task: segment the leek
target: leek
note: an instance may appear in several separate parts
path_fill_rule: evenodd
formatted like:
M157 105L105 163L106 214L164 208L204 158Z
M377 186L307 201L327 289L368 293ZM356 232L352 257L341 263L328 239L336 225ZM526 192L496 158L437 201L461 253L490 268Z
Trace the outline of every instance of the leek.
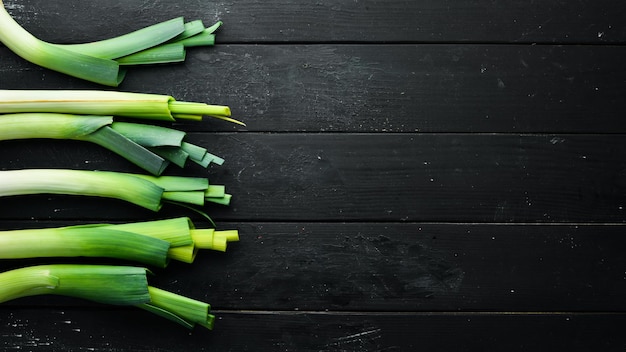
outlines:
M116 87L120 84L126 73L120 69L120 65L131 65L176 62L184 61L185 55L185 47L200 45L207 46L214 45L213 32L221 25L221 21L206 29L200 20L185 23L182 17L172 19L117 37L94 42L77 44L54 44L43 41L33 36L17 23L6 10L2 0L0 0L0 41L17 55L37 65L82 79L104 85ZM169 45L174 43L176 47Z
M21 27L6 10L2 1L0 0L0 41L17 55L37 65L82 79L110 86L118 86L125 74L120 71L118 63L114 60L95 57L71 51L37 39Z
M149 311L178 323L188 328L193 328L196 324L212 330L215 318L210 312L211 308L209 304L151 286L149 286L145 268L128 266L94 265L60 264L25 267L0 273L0 303L24 297L49 294L66 296L89 300L100 303L113 305L134 306Z
M110 258L136 261L145 264L160 267L165 267L167 263L167 254L171 244L164 240L135 233L103 228L59 228L57 229L35 229L4 231L0 233L0 259L9 259L55 257L106 257Z
M95 301L101 303L120 305L128 304L133 305L142 304L150 299L145 268L92 265L76 265L61 264L57 265L45 265L22 268L0 273L0 303L23 297L44 294L55 294L76 297Z
M111 116L76 115L53 113L20 113L0 115L0 140L39 138L66 139L86 141L98 144L114 152L154 175L160 175L171 161L180 167L184 167L189 155L185 150L191 148L204 151L204 155L212 155L203 148L184 142L186 145L183 149L183 144L186 133L181 131L163 127L142 124L122 122L114 122ZM209 161L219 165L223 164L223 159L214 156ZM209 165L195 159L189 159L206 168Z
M225 252L227 243L239 240L238 230L197 229L188 217L170 219L120 224L96 224L61 227L0 231L0 259L9 259L47 257L103 257L136 261L145 264L158 267L165 267L170 259L192 263L199 249L208 249Z
M112 198L126 201L154 211L160 210L164 200L168 200L168 192L181 192L204 193L209 189L208 180L204 178L198 178L178 176L163 176L159 177L143 175L105 171L72 170L64 169L25 169L19 170L0 171L0 196L8 196L38 194L59 194L92 196ZM231 195L225 194L220 198L203 196L204 200L199 205L204 205L205 200L220 204L229 205ZM206 184L206 188L198 187L199 182Z
M86 115L122 116L126 117L170 121L177 119L191 119L198 120L205 116L213 117L245 126L243 122L230 118L231 112L229 106L213 105L197 102L178 102L172 96L155 94L96 90L0 90L0 113L17 113L26 112L59 113Z
M117 37L95 42L79 44L53 44L56 46L79 53L99 58L114 59L132 54L143 50L148 49L165 42L181 34L185 31L185 25L182 17L179 17L151 26Z

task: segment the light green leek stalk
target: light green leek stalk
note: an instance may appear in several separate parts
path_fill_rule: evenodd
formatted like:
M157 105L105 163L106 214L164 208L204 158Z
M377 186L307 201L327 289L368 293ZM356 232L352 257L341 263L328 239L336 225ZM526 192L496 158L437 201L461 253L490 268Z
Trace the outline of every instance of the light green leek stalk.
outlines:
M209 313L211 308L209 304L150 286L148 288L151 299L149 303L139 305L139 307L174 321L191 328L196 324L200 325L208 329L213 329L214 325L214 316ZM176 311L176 315L171 313Z
M144 175L103 171L74 170L62 169L26 169L20 170L0 171L0 196L26 195L33 194L56 194L79 195L105 197L123 200L157 212L162 206L162 201L167 200L179 201L184 198L184 192L190 193L189 199L196 202L198 192L202 194L205 200L226 205L230 202L230 195L226 194L221 198L211 198L204 195L210 187L206 178L175 176L163 176L159 177ZM204 206L203 202L195 204ZM199 184L206 185L200 188Z
M0 115L0 140L24 139L37 138L66 139L88 141L102 146L124 157L152 174L159 175L164 171L168 164L167 160L108 127L113 121L111 116L72 115L64 114L38 113L21 113L19 114L8 114Z
M219 251L223 252L226 251L227 243L239 241L239 235L237 230L216 230L211 228L205 229L197 229L188 217L184 217L144 222L110 225L96 225L118 230L134 232L168 241L171 245L167 255L170 259L182 261L188 263L192 263L196 255L198 250L203 249Z
M40 138L65 139L88 141L104 147L118 154L154 175L160 175L165 169L170 161L181 167L184 167L189 155L183 147L184 132L159 126L122 122L113 122L112 116L62 114L54 113L18 113L0 115L0 140ZM224 160L218 157L211 157L209 161L221 165ZM204 148L186 143L195 149L203 150L205 155L211 155ZM191 160L206 168L209 165L191 158Z
M0 196L6 196L36 194L58 194L96 196L120 199L146 208L157 212L162 206L161 201L164 190L151 182L121 173L78 170L50 169L26 169L20 170L0 171Z
M136 261L141 263L164 268L168 263L167 254L170 247L170 242L157 238L135 233L108 228L98 227L89 228L71 227L59 228L32 229L5 231L0 232L0 259L10 259L52 257L103 257Z
M132 66L152 64L158 64L182 62L186 59L186 51L183 43L172 43L170 44L164 44L154 48L147 49L137 53L118 58L116 61L123 66Z
M101 41L84 44L61 45L61 47L85 54L115 59L120 65L142 65L181 62L185 60L187 47L213 46L215 42L214 32L221 26L222 22L220 21L206 29L201 20L197 20L185 23L183 32L176 36L156 46L150 46L155 43L160 43L162 39L179 29L181 19L173 19L122 36ZM142 48L141 43L146 43L143 50L136 50Z
M114 225L97 225L107 228L111 227L119 230L140 233L144 235L159 238L170 242L170 248L167 255L170 259L182 261L188 263L192 263L199 249L205 249L226 252L227 243L239 241L239 235L237 230L196 229L190 219L186 217L180 218ZM179 239L187 238L187 241L172 241L172 235Z
M211 46L215 44L215 36L213 33L222 23L221 21L206 29L200 20L185 23L185 31L179 35L163 44L122 57L114 59L121 65L136 65L157 64L179 62L185 61L186 56L186 48L198 46Z
M118 266L57 264L59 265L45 265L22 268L0 273L0 303L23 297L46 294L52 294L76 297L90 300L101 303L120 305L136 305L145 303L150 301L150 297L145 268Z
M165 191L163 195L163 199L178 201L183 198L188 199L183 203L188 203L198 205L204 205L206 200L214 203L224 205L229 205L233 195L225 193L225 186L221 185L210 185L208 179L204 178L194 177L168 176L153 176L149 175L133 174L135 176L149 181L163 188Z
M53 44L56 46L79 53L99 58L114 59L132 54L155 46L172 39L181 34L185 31L185 24L182 17L178 17L173 19L150 26L121 36L95 42L79 44Z
M118 63L114 60L99 58L71 51L37 39L21 27L6 10L2 1L0 0L0 41L16 54L26 60L43 67L86 80L109 86L118 86L124 76L124 72L120 71Z
M214 44L213 32L221 25L221 21L206 29L200 20L184 23L182 16L116 37L95 42L76 44L54 44L37 39L17 23L6 10L1 0L0 1L0 41L15 53L26 60L43 67L100 84L116 87L120 84L126 72L120 69L120 65L131 65L179 62L185 60L185 47L202 45L207 46Z
M209 304L153 287L148 285L145 268L125 266L63 264L34 266L16 269L0 273L0 303L24 297L49 294L67 296L89 300L100 303L115 305L135 306L154 313L178 323L188 328L192 328L197 324L212 330L215 318L210 312Z
M158 267L165 267L170 259L191 263L199 249L208 249L225 252L227 242L239 241L238 230L196 229L188 217L160 220L118 224L96 224L69 226L56 228L46 228L0 231L0 259L12 259L46 257L103 257L130 260Z
M178 118L195 119L200 119L204 116L209 116L242 125L246 124L231 118L231 112L229 106L213 105L196 102L178 102L172 96L155 94L93 90L0 90L0 113L18 113L27 112L60 113L86 115L109 115L135 118L173 121Z

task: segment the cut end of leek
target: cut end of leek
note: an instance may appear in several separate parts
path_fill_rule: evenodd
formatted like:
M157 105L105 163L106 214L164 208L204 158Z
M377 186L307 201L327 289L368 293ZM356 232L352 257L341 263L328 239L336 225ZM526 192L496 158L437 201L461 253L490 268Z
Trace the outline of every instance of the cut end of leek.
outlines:
M216 231L212 229L196 229L191 231L191 236L195 246L201 249L207 249L225 252L227 248L227 244L230 242L235 242L239 241L239 235L237 230L226 230Z
M169 108L172 114L175 119L197 119L198 117L207 116L223 120L244 126L246 124L236 119L231 118L231 111L228 106L216 105L211 105L202 103L190 102L181 102L173 100L169 102Z
M231 199L232 199L232 195L230 194L224 194L224 196L220 197L205 197L205 200L213 203L227 206L230 205Z
M207 328L213 328L214 317L210 314L211 306L207 303L150 286L148 288L150 299L149 305L161 310L164 314L162 316L176 322L188 327L192 327L197 324Z
M229 122L233 123L246 127L247 125L243 122L229 117L223 116L212 115L208 115L208 116L219 119Z
M0 303L23 297L50 294L79 298L105 304L131 306L142 308L157 315L178 323L188 328L193 328L196 324L212 330L215 318L210 312L211 306L207 303L167 291L148 285L146 269L140 267L105 265L59 264L26 267L0 273Z

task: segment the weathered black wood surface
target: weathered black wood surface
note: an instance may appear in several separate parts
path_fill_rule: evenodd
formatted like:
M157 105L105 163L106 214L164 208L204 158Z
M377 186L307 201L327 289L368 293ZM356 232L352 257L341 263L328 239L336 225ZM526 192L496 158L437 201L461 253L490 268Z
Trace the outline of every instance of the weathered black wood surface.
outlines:
M614 1L342 1L322 2L292 1L78 1L5 0L5 7L34 35L53 42L79 42L105 38L176 16L224 22L215 48L190 50L185 64L131 69L120 90L170 94L181 100L228 104L247 127L236 127L217 121L178 123L192 141L227 159L223 166L209 168L211 182L225 184L234 197L231 207L205 207L221 228L239 228L242 239L225 253L202 253L193 265L174 263L166 269L155 269L154 285L212 303L218 317L215 331L187 330L137 309L113 308L61 297L32 297L0 305L0 350L66 351L212 351L398 351L573 350L623 351L626 347L626 264L624 230L626 199L626 134L625 5ZM0 199L0 230L111 221L144 220L186 215L202 220L185 209L167 206L158 214L112 200L62 196L31 196ZM141 171L99 146L78 142L32 140L0 142L0 170L41 167ZM85 89L101 88L27 63L0 46L0 89L48 88ZM207 175L206 171L194 166L184 169L168 168L168 174ZM1 271L42 261L1 261Z

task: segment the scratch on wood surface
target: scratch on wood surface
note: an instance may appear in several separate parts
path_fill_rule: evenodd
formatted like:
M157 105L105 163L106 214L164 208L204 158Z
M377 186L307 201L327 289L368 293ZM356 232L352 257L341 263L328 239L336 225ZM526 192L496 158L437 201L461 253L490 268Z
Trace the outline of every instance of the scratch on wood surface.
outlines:
M327 343L321 351L373 351L382 350L381 340L382 338L382 329L371 326L364 326L359 328L356 332L352 332L355 328L351 328L352 331L347 335L340 336L332 339L331 342Z

